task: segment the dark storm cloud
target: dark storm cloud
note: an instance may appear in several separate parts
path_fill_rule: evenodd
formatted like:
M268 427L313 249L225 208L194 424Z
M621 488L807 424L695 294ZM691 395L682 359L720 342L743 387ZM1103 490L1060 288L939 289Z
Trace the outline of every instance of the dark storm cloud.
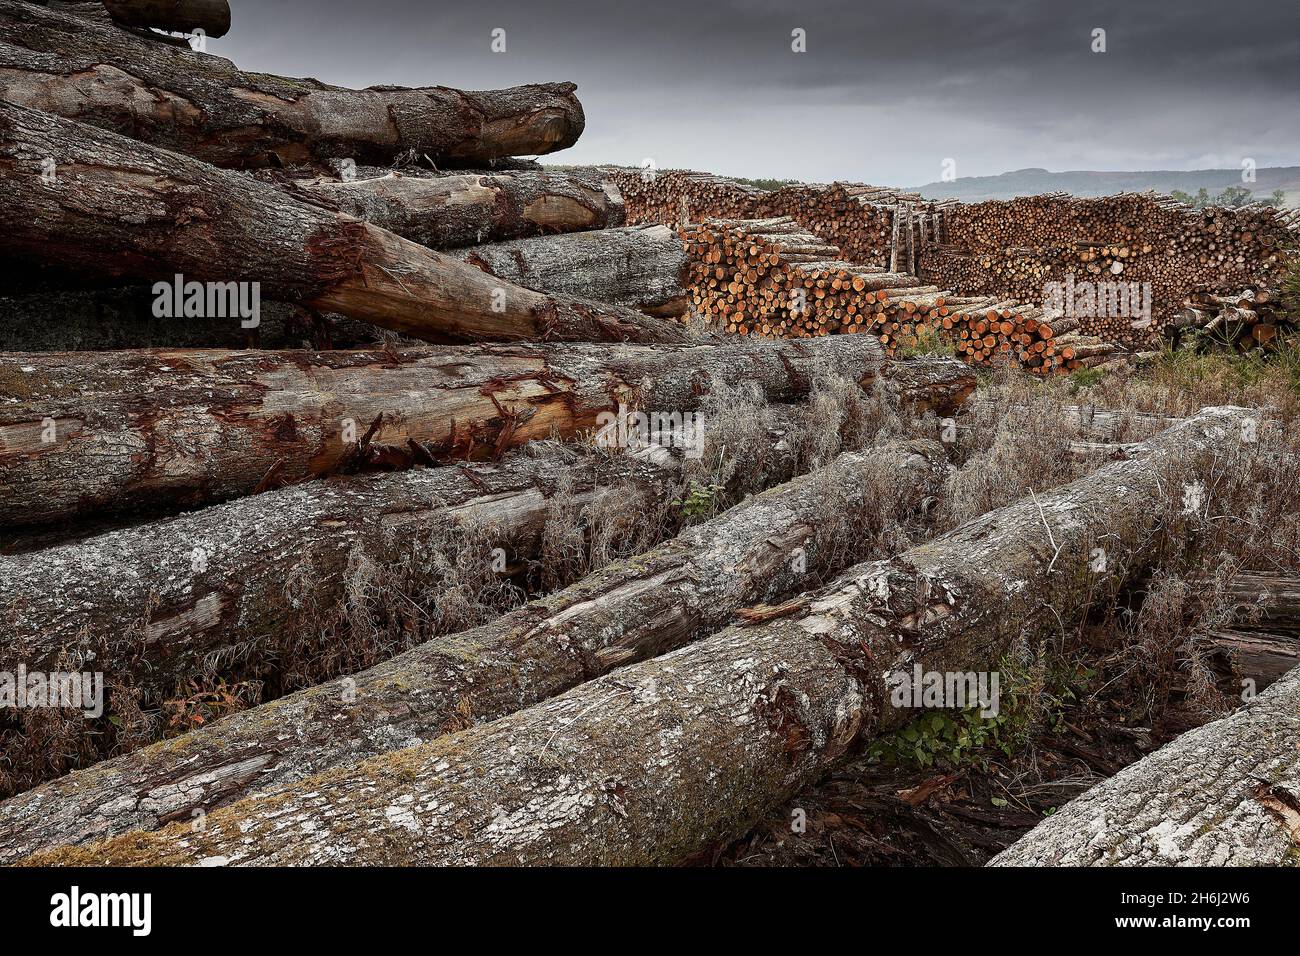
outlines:
M1300 165L1300 10L1293 0L1070 2L919 0L885 3L665 0L621 4L593 2L362 0L233 0L234 30L209 48L250 69L312 76L348 86L388 83L486 88L555 79L575 80L589 119L582 141L554 161L637 163L649 156L661 167L684 166L742 175L914 184L938 179L944 158L953 158L959 175L983 175L1032 165L1058 169L1123 169L1237 167L1245 156L1263 165ZM807 53L791 53L791 29L807 32ZM491 53L491 30L506 30L507 53ZM1106 29L1107 53L1091 53L1093 29Z

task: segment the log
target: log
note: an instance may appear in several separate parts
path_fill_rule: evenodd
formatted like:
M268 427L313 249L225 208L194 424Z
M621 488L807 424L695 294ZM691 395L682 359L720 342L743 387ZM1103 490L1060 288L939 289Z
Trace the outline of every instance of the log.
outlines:
M0 98L109 130L128 131L136 139L190 155L219 166L246 168L293 165L347 157L361 164L390 166L402 155L415 154L443 166L483 166L503 157L546 154L575 144L586 122L572 83L539 84L489 92L467 92L443 87L346 89L308 80L241 72L228 60L154 42L118 28L52 9L9 0L0 0Z
M1300 861L1300 670L1296 669L1232 714L1188 732L1067 804L990 862L990 866L1296 866Z
M602 413L616 412L620 405L652 412L691 412L713 379L734 383L752 382L774 402L806 394L819 374L835 373L868 386L878 379L905 397L917 397L907 363L888 363L874 341L831 346L759 343L668 347L547 344L452 346L385 352L289 352L155 351L0 355L0 528L47 524L94 513L163 511L246 495L269 484L289 484L348 470L492 457L527 441L551 437L566 439L596 427ZM952 362L947 380L930 387L948 396L973 390L973 377Z
M941 448L930 442L886 445L871 453L844 453L827 469L764 493L636 558L613 563L582 582L461 635L431 641L352 678L347 684L355 704L339 706L342 683L334 682L280 699L173 740L102 763L0 804L0 864L58 844L84 843L136 829L153 830L246 797L276 793L315 773L516 711L621 666L658 655L723 627L739 607L787 597L862 549L875 550L888 517L918 511L946 474ZM861 519L845 529L840 519L850 511ZM896 498L881 501L881 486Z
M458 528L481 531L515 563L535 557L556 498L579 508L618 491L634 508L669 502L681 458L613 454L586 446L536 441L493 464L469 464L312 482L210 507L166 521L143 524L55 547L0 558L0 573L22 599L7 602L0 660L39 671L93 652L93 666L123 683L162 691L208 673L208 658L248 660L279 636L297 607L331 607L343 595L349 558L362 555L379 567L395 565L411 542L451 538ZM286 582L306 571L289 601Z
M780 610L762 609L753 626L734 626L680 650L615 672L500 720L311 777L281 794L247 799L209 814L200 830L177 823L155 833L132 833L84 847L62 848L28 857L31 865L219 864L665 864L700 855L742 834L768 808L819 777L862 740L908 721L914 712L890 705L888 674L921 665L928 671L978 671L995 667L1014 639L1049 634L1120 584L1132 568L1149 558L1159 514L1149 505L1174 467L1198 474L1240 441L1242 409L1210 409L1150 441L1144 455L1108 465L1065 487L999 509L894 558L856 566L824 589ZM1091 572L1092 550L1104 538L1110 559L1104 572Z
M241 284L236 291L250 301L254 291L271 298L297 301L323 312L335 312L427 340L530 339L683 341L683 326L615 306L529 291L366 223L306 203L250 177L47 114L0 102L0 170L7 171L5 193L0 198L0 253L35 262L55 261L90 276L172 283L178 275L187 283ZM190 310L206 316L220 303L205 303Z
M615 187L594 177L558 172L519 171L489 175L465 174L430 177L393 174L383 177L350 181L318 181L292 186L290 191L434 249L481 244L550 233L563 233L623 226L625 219L621 196Z
M685 280L687 265L686 253L676 234L666 226L636 226L509 241L455 251L454 255L492 275L519 286L556 295L580 295L603 302L640 309L659 315L681 314L687 307Z
M191 33L201 31L210 37L219 38L228 33L231 25L231 13L228 0L102 0L114 20L128 26L159 29L165 31Z

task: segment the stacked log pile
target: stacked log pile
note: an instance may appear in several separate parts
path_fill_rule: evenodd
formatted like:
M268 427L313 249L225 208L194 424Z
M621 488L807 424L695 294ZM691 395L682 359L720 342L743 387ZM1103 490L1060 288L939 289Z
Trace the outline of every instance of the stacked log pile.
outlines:
M1131 316L1085 315L1082 331L1118 341L1137 341L1168 326L1193 294L1232 294L1243 288L1275 288L1300 227L1300 210L1279 210L1262 205L1198 210L1168 198L1146 193L1093 198L1042 196L958 206L948 215L946 244L929 249L921 265L923 274L939 283L949 282L963 291L995 293L1038 300L1046 283L1066 280L1150 283L1154 326L1134 329Z
M827 335L868 333L880 339L888 355L906 354L922 345L926 337L946 340L958 357L971 364L987 365L999 358L1012 359L1038 374L1062 374L1116 359L1117 346L1084 334L1079 319L1050 315L1041 308L984 296L960 296L906 273L840 260L835 246L804 230L788 217L763 220L714 220L681 230L689 254L692 309L723 331L766 338L809 338Z
M834 258L906 272L957 294L1043 304L1045 284L1064 280L1150 283L1152 320L1134 324L1135 316L1085 311L1078 313L1078 333L1124 344L1143 342L1169 325L1194 293L1229 295L1244 287L1275 288L1300 229L1300 211L1261 206L1199 209L1150 193L1079 199L1062 193L968 205L954 201L926 202L918 196L860 184L795 184L767 191L722 177L693 172L619 170L612 172L627 200L629 221L682 225L707 219L766 219L786 216L839 250Z
M7 863L679 863L738 835L768 808L910 714L887 704L885 676L906 666L990 669L1015 642L1045 637L1119 591L1153 555L1158 499L1174 474L1200 480L1250 432L1243 409L1210 408L1141 443L1114 447L1094 474L976 518L925 544L951 468L945 444L890 434L956 415L975 388L975 371L949 358L916 359L938 337L970 366L1008 357L1043 376L1106 362L1117 352L1081 322L1001 294L968 291L924 278L927 254L949 242L953 205L851 183L759 190L700 174L557 171L510 159L570 146L586 123L571 83L471 93L443 88L352 90L242 71L158 31L221 33L229 27L225 0L52 5L0 0L0 273L15 286L0 315L51 327L2 339L43 344L0 354L0 555L0 673L96 667L139 707L273 671L302 624L311 648L344 634L377 591L392 602L360 664L320 663L252 708L168 741L115 732L116 697L93 719L71 707L0 710L0 859ZM444 536L463 549L490 546L493 580L528 593L441 631L403 589L354 570L436 572L450 559L411 545ZM32 298L52 292L96 309L97 296L119 297L122 327L101 341L130 346L133 307L173 322L185 346L80 352L60 346L62 314ZM243 319L222 309L263 288L312 347L264 349L253 323L245 350L210 347ZM592 515L600 508L629 525L666 513L653 535L622 552ZM362 350L335 350L336 317L383 340ZM549 557L575 573L539 584L533 571ZM28 730L48 719L61 735L42 753ZM853 427L863 433L850 453L828 441ZM1098 272L1128 258L1108 247L1095 252ZM1099 572L1090 559L1102 540L1111 559ZM346 623L322 631L321 608Z
M710 174L686 171L631 170L612 168L605 171L619 187L627 204L630 223L652 222L681 225L710 218L741 219L793 218L802 227L838 248L838 258L860 264L884 266L912 273L922 246L943 236L945 211L955 206L952 201L926 202L918 195L869 185L837 182L832 184L790 184L771 191Z

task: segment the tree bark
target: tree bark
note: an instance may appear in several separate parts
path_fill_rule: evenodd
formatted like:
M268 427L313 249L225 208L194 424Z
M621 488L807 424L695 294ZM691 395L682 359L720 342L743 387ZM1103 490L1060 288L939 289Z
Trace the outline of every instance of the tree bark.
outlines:
M1070 802L989 863L993 866L1300 866L1300 685L1300 667L1234 713L1186 733Z
M622 197L614 186L595 177L559 172L519 171L489 175L406 176L396 173L385 177L352 181L320 181L290 186L290 191L431 248L468 246L545 234L596 230L625 225Z
M941 448L933 443L915 442L842 455L831 466L754 498L636 558L614 563L579 583L464 634L429 642L350 679L354 703L339 710L340 681L296 693L169 742L104 762L0 804L0 864L57 844L82 843L136 829L155 829L255 794L276 793L315 773L523 709L616 668L666 652L725 626L740 607L787 597L841 567L849 554L878 550L886 522L919 511L946 475ZM275 554L280 539L293 538L299 520L282 535L233 546L226 590L241 577L282 579L285 569L242 559L245 550ZM39 579L66 559L40 555L20 566L14 580ZM120 578L153 577L135 561L127 563L100 588L117 594ZM114 539L115 551L152 555L159 537L142 546L128 535ZM243 515L231 522L242 502L214 511L209 526L248 525ZM842 516L850 511L861 519L846 527ZM170 569L182 580L192 580L182 569ZM58 629L77 631L79 620Z
M7 0L0 0L0 98L110 130L129 132L133 138L191 155L218 166L245 168L292 165L335 158L351 158L360 163L388 166L411 151L444 166L485 165L503 157L545 154L574 145L586 122L572 83L540 84L486 92L467 92L443 87L343 89L308 79L294 79L239 71L228 60L148 40L121 29L55 10Z
M186 282L259 283L267 297L301 302L322 312L336 312L426 340L526 339L684 341L682 325L602 303L529 291L356 219L313 206L243 174L220 170L201 162L47 114L0 102L0 172L5 173L6 191L0 198L0 252L33 262L55 261L91 276L171 283L179 274Z
M553 437L568 439L593 428L621 406L653 412L691 412L714 379L730 383L751 382L774 402L808 393L818 375L834 372L868 386L879 378L909 399L917 392L907 363L885 362L876 343L864 341L777 345L761 342L669 347L556 344L454 346L387 352L280 352L156 351L0 355L0 527L48 524L94 513L153 512L233 498L273 484L288 484L350 470L491 457L531 440ZM973 376L958 363L948 362L949 378L932 387L947 391L973 388Z
M114 20L129 26L160 29L166 31L192 33L202 29L209 37L219 38L228 33L231 25L231 13L228 0L102 0Z
M785 609L751 616L766 623L731 627L703 641L584 684L557 698L485 725L313 776L279 795L251 798L209 814L201 831L174 824L157 833L131 833L102 843L33 855L32 864L673 864L740 835L768 808L817 778L861 740L910 720L913 711L892 705L886 675L919 665L929 672L992 669L1016 638L1040 638L1117 586L1152 546L1157 500L1175 468L1195 476L1239 443L1241 409L1210 409L1153 439L1142 456L1110 464L1070 485L986 514L940 538L887 560L858 565L825 589ZM1094 572L1094 549L1102 539L1109 555L1105 571Z
M674 231L664 226L636 226L501 242L457 251L454 255L492 275L520 286L557 295L583 295L602 302L650 311L657 315L681 314L687 307L686 273L688 264L684 248Z

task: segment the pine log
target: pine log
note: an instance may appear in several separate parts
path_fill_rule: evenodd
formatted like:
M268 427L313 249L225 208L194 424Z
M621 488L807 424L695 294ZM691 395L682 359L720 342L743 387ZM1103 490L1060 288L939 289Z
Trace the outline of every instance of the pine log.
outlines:
M385 352L284 352L156 351L0 355L0 528L51 523L94 512L159 512L243 495L270 484L288 484L349 470L490 457L533 439L576 436L622 405L651 412L691 411L714 378L731 383L751 382L776 402L807 393L818 375L833 372L867 386L878 379L909 400L939 393L945 402L973 388L973 377L954 362L946 379L926 371L922 394L906 364L883 361L878 344L863 342L787 344L737 342L714 346L630 346L555 344L452 346Z
M260 283L264 297L302 302L322 312L336 312L427 340L533 339L683 341L683 326L616 306L529 291L366 223L304 202L269 184L91 127L0 101L0 168L7 186L0 198L0 253L35 262L55 261L91 276L171 283L178 274L187 282Z
M354 704L339 706L340 681L285 697L171 741L101 763L0 804L0 864L53 845L89 842L134 829L152 830L249 796L278 792L315 773L517 711L623 665L661 654L724 627L739 607L786 598L855 553L881 531L871 518L917 511L941 483L946 470L941 449L932 442L886 445L871 453L842 455L828 468L762 494L636 558L614 563L581 582L472 631L427 643L349 679ZM263 560L249 566L255 576L266 567ZM856 523L841 527L844 514L856 515Z
M1300 671L1298 667L1232 714L1188 732L1072 801L992 860L991 866L1300 866Z
M291 191L433 249L467 246L544 234L597 230L625 224L622 198L615 187L598 179L561 172L517 171L490 175L464 174L431 177L394 175L353 181L320 181L292 186Z
M114 26L12 0L0 0L0 98L109 130L128 131L134 138L226 167L245 168L292 165L343 157L369 165L391 165L401 155L413 152L443 166L485 165L503 157L546 154L575 144L586 122L572 83L541 84L487 92L468 92L442 87L407 89L384 86L354 91L309 80L241 72L226 59L154 42Z
M863 739L908 721L915 711L891 706L887 674L919 664L927 671L979 671L994 668L1015 639L1042 637L1114 589L1148 554L1160 516L1151 505L1175 470L1197 476L1239 443L1243 409L1209 409L1150 441L1144 455L1111 464L1065 487L999 509L894 558L856 566L826 588L784 609L753 616L764 623L732 627L673 653L619 670L501 720L310 777L283 793L241 801L208 815L201 829L177 822L156 833L132 833L84 847L63 848L29 857L31 865L204 864L666 864L704 853L742 834L765 810L824 773ZM1093 550L1102 539L1110 556L1105 571L1092 573Z
M201 30L209 37L219 38L228 33L231 25L231 13L228 0L102 0L114 20L129 26L159 29L172 32L194 33Z
M579 295L607 303L651 311L656 315L680 314L686 307L687 254L676 234L666 226L635 226L533 238L483 245L450 253L490 274L516 285L555 295Z

